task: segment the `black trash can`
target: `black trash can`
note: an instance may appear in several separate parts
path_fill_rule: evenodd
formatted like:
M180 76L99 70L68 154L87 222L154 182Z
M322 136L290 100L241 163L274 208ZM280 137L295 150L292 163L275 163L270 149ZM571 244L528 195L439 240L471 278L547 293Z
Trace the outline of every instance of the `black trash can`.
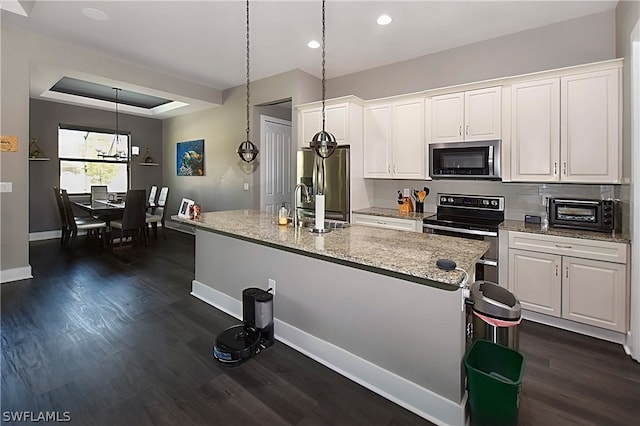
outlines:
M479 280L473 283L470 290L470 299L471 312L468 320L472 335L472 342L479 340L485 340L517 350L518 346L518 326L521 321L521 305L517 298L508 290L492 282Z

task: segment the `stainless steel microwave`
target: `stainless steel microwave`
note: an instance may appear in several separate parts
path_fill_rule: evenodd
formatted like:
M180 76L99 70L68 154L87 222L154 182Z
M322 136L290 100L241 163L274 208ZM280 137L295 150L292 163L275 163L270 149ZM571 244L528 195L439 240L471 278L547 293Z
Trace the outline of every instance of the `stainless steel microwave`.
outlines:
M501 180L501 164L500 155L501 140L490 140L488 141L460 142L429 144L429 173L432 179L476 179Z

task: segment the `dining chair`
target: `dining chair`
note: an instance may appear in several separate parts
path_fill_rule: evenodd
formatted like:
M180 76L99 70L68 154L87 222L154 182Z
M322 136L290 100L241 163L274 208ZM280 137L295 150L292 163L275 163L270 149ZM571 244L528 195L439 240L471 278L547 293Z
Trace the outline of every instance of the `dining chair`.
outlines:
M169 187L162 187L160 191L156 205L152 213L146 213L146 225L151 224L154 234L154 238L158 239L157 238L157 227L159 221L161 223L162 229L163 239L166 239L165 227L166 205L167 200L169 191Z
M99 230L102 236L103 246L106 244L106 233L107 225L105 221L89 217L78 218L74 216L72 206L67 192L64 188L61 192L61 197L67 232L67 238L66 245L71 253L73 252L75 240L80 230L83 230L90 234L94 230Z
M106 185L92 185L91 188L91 200L92 204L95 200L100 200L104 201L108 200L108 190Z
M120 230L120 245L121 247L127 234L130 234L133 241L134 237L139 239L144 237L145 245L148 245L148 235L146 227L146 202L147 204L146 190L131 190L127 191L122 220L112 220L110 223L111 229L115 228ZM112 241L113 243L113 234Z

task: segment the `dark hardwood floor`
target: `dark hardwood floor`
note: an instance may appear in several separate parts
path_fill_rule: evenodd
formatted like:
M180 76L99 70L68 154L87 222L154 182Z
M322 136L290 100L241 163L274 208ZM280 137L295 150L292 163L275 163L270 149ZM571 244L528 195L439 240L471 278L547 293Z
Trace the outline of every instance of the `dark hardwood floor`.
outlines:
M57 412L60 418L68 413L72 424L85 425L353 425L428 425L432 424L358 385L279 342L238 368L226 368L213 361L211 351L215 335L238 321L189 295L194 272L194 236L167 230L168 240L152 240L150 247L128 246L108 252L93 247L80 237L72 259L60 250L57 240L30 243L30 260L35 278L1 285L2 386L1 391L2 422L9 424L7 415L19 412ZM636 425L640 414L640 365L625 355L621 346L531 323L523 323L520 330L520 350L527 357L520 409L520 425Z

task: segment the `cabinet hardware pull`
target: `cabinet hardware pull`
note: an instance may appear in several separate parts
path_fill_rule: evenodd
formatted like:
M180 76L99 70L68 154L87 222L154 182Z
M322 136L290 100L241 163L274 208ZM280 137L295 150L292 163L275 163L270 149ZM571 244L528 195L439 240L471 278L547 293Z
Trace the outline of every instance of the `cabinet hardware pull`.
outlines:
M388 165L388 173L391 173L391 167L392 166Z
M394 163L393 168L393 172L395 175L396 171L396 166Z
M565 277L568 278L569 278L569 271L568 267L566 267L565 272Z
M554 177L557 173L557 162L554 162L554 173L553 171Z
M566 176L567 174L567 164L565 161L563 164L564 175Z
M469 125L466 125L465 132L466 135L469 135Z
M377 223L382 225L386 225L386 222L378 221L377 222Z
M462 126L459 126L459 134L461 137L462 133Z
M558 266L556 263L555 268L555 275L558 276Z
M573 247L570 245L565 245L555 244L555 247L559 248L563 248L570 249Z

